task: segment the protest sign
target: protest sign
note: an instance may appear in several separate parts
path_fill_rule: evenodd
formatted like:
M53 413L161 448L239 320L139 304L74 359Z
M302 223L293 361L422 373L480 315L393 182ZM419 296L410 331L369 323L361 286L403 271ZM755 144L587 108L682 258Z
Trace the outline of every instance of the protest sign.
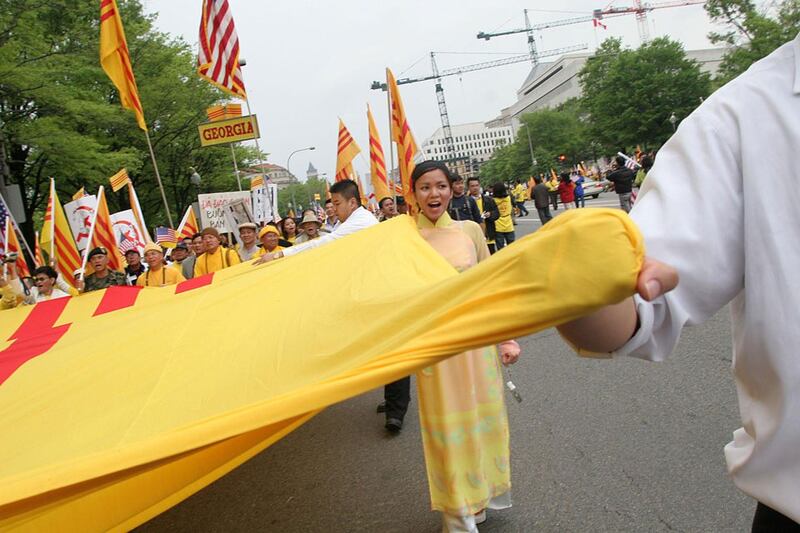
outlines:
M251 189L252 199L252 212L256 223L263 223L275 220L277 212L277 206L278 190L276 184L265 184L263 183Z
M79 251L83 251L88 244L89 231L96 207L97 199L96 195L85 195L71 202L64 204L64 210L72 233Z
M212 227L223 233L236 231L236 227L230 227L226 221L225 212L225 207L230 204L239 201L243 201L249 204L251 200L249 191L238 191L236 192L227 192L203 194L198 196L201 219L201 225L203 228Z
M123 254L132 249L136 249L142 255L148 237L142 234L132 209L124 210L110 215L114 233L120 250Z

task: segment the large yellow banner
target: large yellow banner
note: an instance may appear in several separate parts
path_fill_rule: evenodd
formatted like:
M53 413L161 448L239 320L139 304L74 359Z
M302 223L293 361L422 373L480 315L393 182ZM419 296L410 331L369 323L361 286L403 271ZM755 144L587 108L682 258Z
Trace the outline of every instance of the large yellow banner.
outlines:
M116 288L0 312L0 458L0 528L42 531L130 529L194 493L285 435L324 407L407 375L457 353L547 328L632 294L644 252L638 231L621 210L584 210L569 212L465 273L459 274L422 239L412 221L405 215L303 254L257 267L244 264L167 288ZM320 297L326 300L325 312L315 312ZM330 272L321 294L320 272Z

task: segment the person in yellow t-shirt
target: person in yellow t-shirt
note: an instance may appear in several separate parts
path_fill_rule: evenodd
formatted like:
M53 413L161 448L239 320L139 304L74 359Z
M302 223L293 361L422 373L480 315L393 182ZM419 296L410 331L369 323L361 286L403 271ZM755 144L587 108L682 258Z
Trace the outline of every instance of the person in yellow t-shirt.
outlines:
M519 216L528 216L529 212L525 206L525 202L527 199L528 194L527 190L520 180L517 180L514 189L513 188L514 201L519 211Z
M160 246L150 241L144 248L144 253L145 261L148 265L149 269L138 277L136 285L142 287L162 287L179 283L186 280L180 271L180 266L176 267L169 267L164 265L164 255Z
M268 253L272 253L285 249L279 245L280 233L277 227L268 224L261 229L259 233L259 238L262 244L262 246L254 257L258 258Z
M551 174L550 179L544 183L547 186L549 198L553 205L553 209L556 210L558 209L558 202L559 194L558 190L560 182L555 174Z
M205 251L202 255L198 257L195 264L194 275L196 277L221 270L228 267L241 263L238 253L232 249L222 247L219 232L214 228L209 227L204 229L201 233Z
M514 243L515 237L512 216L513 208L511 199L505 185L499 181L493 185L493 197L499 211L499 217L495 223L495 235L496 247L498 251L508 244Z

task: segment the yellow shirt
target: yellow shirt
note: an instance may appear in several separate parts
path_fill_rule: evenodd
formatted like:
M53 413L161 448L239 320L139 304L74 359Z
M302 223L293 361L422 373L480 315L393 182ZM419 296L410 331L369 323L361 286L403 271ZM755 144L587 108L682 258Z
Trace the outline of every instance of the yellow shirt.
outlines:
M517 202L524 202L526 199L526 191L522 184L517 184L513 190L514 197Z
M219 246L214 253L206 252L197 257L194 270L194 276L196 277L221 270L230 266L242 263L236 251L231 249L227 249Z
M255 253L253 257L254 259L262 256L266 254L267 253L273 253L275 252L284 250L284 247L283 247L279 245L270 251L268 251L263 247L259 248L257 252Z
M559 184L559 180L555 179L551 179L551 180L545 183L547 187L549 192L554 192L558 190Z
M511 217L512 208L510 196L503 198L494 198L498 208L500 216L495 223L495 228L496 232L509 233L514 231L513 226L513 221Z
M136 285L142 287L161 287L169 285L174 285L186 280L182 274L178 269L179 268L162 266L158 271L149 270L138 277Z

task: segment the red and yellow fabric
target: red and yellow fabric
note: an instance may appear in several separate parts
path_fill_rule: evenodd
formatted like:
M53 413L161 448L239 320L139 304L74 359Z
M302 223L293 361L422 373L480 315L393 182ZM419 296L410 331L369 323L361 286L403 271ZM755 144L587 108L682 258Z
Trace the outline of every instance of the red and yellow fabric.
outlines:
M569 211L503 251L460 274L421 237L411 217L401 216L309 252L256 267L246 263L159 290L117 287L0 312L0 424L4 427L0 456L14 459L0 462L0 530L129 530L193 494L283 437L327 406L408 375L462 352L548 328L632 295L644 253L639 232L621 209ZM321 267L352 274L326 288L329 305L326 313L306 313L307 301L319 296L316 285L295 283L297 272L317 270ZM273 314L255 337L251 317L259 316L268 301L281 301L282 313ZM161 330L169 323L171 335L154 350L152 337L141 333ZM224 340L209 344L207 335L197 335L198 324L224 334ZM465 291L462 287L479 285L485 291ZM341 335L343 323L353 334ZM175 322L176 315L192 319ZM278 341L263 344L265 336Z
M103 69L116 87L123 107L134 111L139 127L143 130L147 130L143 109L139 96L127 45L123 26L116 0L101 0L100 17L100 61Z
M355 177L352 166L352 160L360 153L360 149L347 128L341 119L339 119L337 158L335 181L342 181L347 179L351 179L355 180Z
M392 139L396 144L398 152L398 163L402 193L411 212L415 211L416 202L411 185L411 178L415 165L415 158L418 152L418 148L410 128L404 109L395 78L391 70L387 68L386 72L388 89L389 88L392 113L391 127Z
M108 252L108 268L112 270L122 271L125 265L124 260L120 252L113 228L103 186L100 186L98 191L96 208L88 245L85 251L87 254L92 250L98 247L105 248ZM87 261L85 277L94 272L90 262Z
M117 192L131 182L126 169L121 169L119 172L109 178L109 181L113 192Z
M179 242L183 239L188 238L192 238L195 234L199 232L199 225L197 222L193 207L190 205L187 209L176 233Z
M16 253L18 256L15 263L18 276L21 278L30 277L30 271L24 257L23 251L16 233L13 221L10 216L6 216L5 225L5 238L6 254Z
M34 253L34 259L36 267L44 266L47 264L42 253L41 247L39 243L40 239L39 232L35 232Z
M72 287L76 286L74 272L81 267L81 257L74 241L72 233L62 206L58 198L55 188L54 179L50 179L50 192L40 239L41 247L49 257L52 262L55 258L57 270Z
M392 196L389 189L384 154L378 130L369 106L367 106L367 112L369 132L370 156L370 177L377 202L386 197Z

